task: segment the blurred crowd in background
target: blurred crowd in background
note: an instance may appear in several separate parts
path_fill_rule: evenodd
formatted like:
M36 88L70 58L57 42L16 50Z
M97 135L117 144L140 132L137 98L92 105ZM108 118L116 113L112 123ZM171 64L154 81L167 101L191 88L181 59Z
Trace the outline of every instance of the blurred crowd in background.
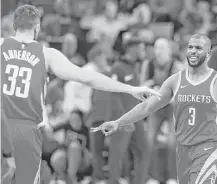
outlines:
M217 0L211 0L8 0L2 2L1 36L6 38L14 35L12 13L17 6L24 4L34 4L40 9L42 16L41 32L37 40L47 47L52 47L61 51L71 62L80 67L100 72L124 83L137 86L147 85L157 89L172 74L184 69L187 65L185 52L190 34L201 33L208 35L212 41L213 52L210 62L210 66L217 70L217 63L215 59L217 55ZM76 82L62 80L50 73L47 91L46 106L49 119L53 130L43 130L44 139L41 172L41 184L107 184L139 184L176 183L176 176L175 155L176 143L174 135L171 104L168 106L134 125L119 130L107 138L101 132L90 133L88 128L97 126L106 121L115 120L135 106L139 102L128 95L96 91Z

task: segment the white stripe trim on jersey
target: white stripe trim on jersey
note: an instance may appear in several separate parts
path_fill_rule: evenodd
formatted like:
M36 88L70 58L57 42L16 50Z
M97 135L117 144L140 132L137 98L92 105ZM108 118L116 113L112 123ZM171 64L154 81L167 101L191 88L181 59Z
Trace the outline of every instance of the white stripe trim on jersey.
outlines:
M215 98L214 91L214 83L216 82L217 84L217 74L216 74L213 79L210 86L210 93L213 100L217 103L217 98Z
M212 164L216 161L217 161L217 148L208 158L205 162L205 163L200 171L200 172L197 177L195 184L203 184L203 180L204 182L208 177L209 176L214 172L216 177L217 175L217 169L216 165L214 165L210 168L209 168L211 165Z
M174 91L173 96L170 102L174 102L175 97L179 89L181 82L181 75L182 71L181 71L179 72L178 73L178 81L176 87Z
M40 178L41 164L41 157L40 160L38 170L35 177L34 182L33 184L40 184Z
M210 69L210 71L208 75L203 79L201 81L195 82L190 79L188 74L189 72L188 71L190 70L186 69L186 80L191 84L194 86L201 84L207 80L208 80L210 76L211 76L214 70L212 69Z

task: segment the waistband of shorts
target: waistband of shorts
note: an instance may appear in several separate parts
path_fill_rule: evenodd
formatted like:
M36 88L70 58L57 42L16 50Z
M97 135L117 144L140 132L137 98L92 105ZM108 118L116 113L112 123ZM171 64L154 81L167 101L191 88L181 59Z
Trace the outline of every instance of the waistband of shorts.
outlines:
M35 129L39 128L37 126L37 122L35 121L30 120L18 119L12 119L8 118L7 120L9 124L13 126L14 125L18 126L22 126L32 128L37 128Z

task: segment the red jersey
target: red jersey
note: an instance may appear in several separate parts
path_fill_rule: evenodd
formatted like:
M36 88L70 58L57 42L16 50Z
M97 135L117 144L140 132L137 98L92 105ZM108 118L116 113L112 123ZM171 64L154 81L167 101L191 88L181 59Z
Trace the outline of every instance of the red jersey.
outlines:
M187 70L183 70L185 71L180 72L180 80L177 91L174 98L174 107L175 127L177 138L180 144L185 145L193 145L207 141L217 141L217 99L214 99L213 90L214 82L217 78L217 72L211 69L209 76L199 83L195 83L189 79Z
M34 41L29 43L22 43L12 38L9 38L4 40L1 47L1 75L2 79L1 84L2 96L4 99L4 108L6 116L11 119L31 120L37 123L41 122L43 120L42 111L42 104L44 100L44 93L47 75L46 73L45 60L43 52L43 46L37 42Z

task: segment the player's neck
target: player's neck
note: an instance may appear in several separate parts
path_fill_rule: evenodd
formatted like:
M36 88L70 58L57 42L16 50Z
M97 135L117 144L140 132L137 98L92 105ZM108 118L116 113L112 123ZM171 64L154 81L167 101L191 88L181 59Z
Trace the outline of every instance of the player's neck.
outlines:
M201 67L196 68L188 67L188 71L190 76L200 76L205 75L210 72L210 67L209 69L208 65L204 65L206 64L199 66Z
M30 31L25 31L23 32L17 31L14 38L15 38L20 41L33 41L34 39L34 32Z

